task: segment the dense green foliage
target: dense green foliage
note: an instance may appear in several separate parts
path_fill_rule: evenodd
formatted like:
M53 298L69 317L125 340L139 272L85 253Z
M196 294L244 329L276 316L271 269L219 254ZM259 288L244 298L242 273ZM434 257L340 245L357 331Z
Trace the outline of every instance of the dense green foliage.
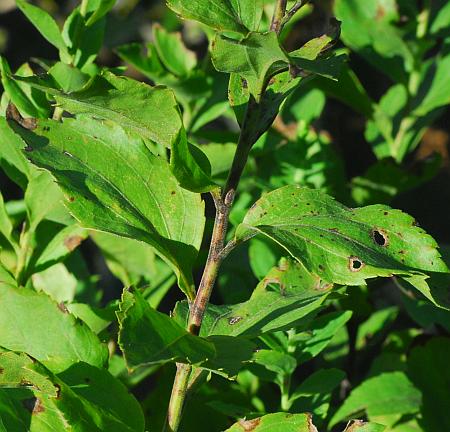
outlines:
M435 154L422 163L419 172L408 169L425 134L450 103L450 3L446 1L335 0L323 28L298 44L294 33L322 2L274 0L168 0L161 24L152 21L151 42L123 44L114 48L123 66L109 68L97 61L115 0L82 0L62 24L32 2L16 0L17 7L59 54L59 59L35 59L12 71L7 59L0 56L2 93L0 105L0 170L21 192L21 199L4 200L9 191L0 192L0 432L74 431L78 432L221 431L440 432L450 430L450 372L450 274L446 261L449 248L423 230L413 216L389 206L398 194L414 189L438 175L442 160ZM320 119L326 103L338 100L365 121L365 140L374 160L366 173L347 179L340 155ZM368 93L349 59L357 57L386 80L385 92L377 101ZM120 296L102 287L89 265L88 243L124 288Z

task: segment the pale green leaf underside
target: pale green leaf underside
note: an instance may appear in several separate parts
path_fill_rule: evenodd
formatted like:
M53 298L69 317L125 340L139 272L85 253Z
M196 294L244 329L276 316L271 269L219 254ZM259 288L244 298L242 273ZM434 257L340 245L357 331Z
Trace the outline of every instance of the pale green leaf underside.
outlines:
M265 195L251 208L236 232L236 240L242 241L257 234L266 236L284 247L294 258L303 263L308 270L317 274L325 280L339 284L356 285L363 284L365 279L378 276L405 275L417 274L423 271L444 272L448 271L437 250L437 245L433 238L417 227L413 217L383 205L376 205L352 209L346 207L319 191L295 186L286 186Z
M204 223L204 205L199 194L192 193L181 188L171 173L167 162L151 153L142 140L129 135L116 124L83 118L67 119L62 123L49 120L39 120L36 129L32 132L17 126L13 126L29 146L27 155L34 164L51 172L65 193L69 210L84 227L108 232L146 242L155 248L163 258L167 260L178 274L180 286L185 292L192 294L192 282L191 269L202 239Z

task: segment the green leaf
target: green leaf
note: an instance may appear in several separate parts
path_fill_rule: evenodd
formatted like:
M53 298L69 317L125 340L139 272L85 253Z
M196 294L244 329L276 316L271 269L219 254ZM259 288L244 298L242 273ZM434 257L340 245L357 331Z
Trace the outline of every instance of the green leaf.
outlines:
M284 376L289 376L294 372L297 366L296 358L288 354L274 350L260 349L254 354L252 363L250 366L250 371L262 379L269 381L275 381L280 386L282 385ZM266 369L269 373L265 371L259 373L260 369L253 366L261 366Z
M47 41L64 53L66 50L66 46L62 37L58 26L53 18L46 12L42 9L29 3L25 0L15 0L18 7L24 14L27 18L36 28Z
M23 150L26 146L24 142L9 126L5 118L0 117L0 134L2 138L0 149L0 165L7 175L12 180L24 190L25 190L32 171L32 165L28 163Z
M160 25L157 24L152 27L155 46L160 59L166 68L175 75L181 77L189 74L190 71L195 67L197 62L195 53L187 49L183 43L180 33L169 33Z
M66 93L70 93L81 90L88 82L90 78L87 74L85 74L75 67L62 62L57 62L48 70L48 74L54 79L59 88Z
M265 431L276 432L312 432L316 429L312 423L312 419L310 414L273 413L249 420L241 419L225 432L235 432L250 431L261 432Z
M51 176L46 172L37 171L35 175L30 178L29 184L25 194L25 202L27 210L27 217L29 224L28 231L35 231L40 222L48 216L53 211L57 210L61 205L63 199L63 195L58 187L54 182Z
M213 0L206 2L202 0L168 0L167 3L169 7L183 18L196 20L213 28L218 31L228 31L245 34L250 30L258 30L260 20L262 15L263 5L261 0Z
M8 214L6 209L5 204L2 194L0 190L0 232L10 244L17 252L18 245L16 240L13 236L13 225L11 220Z
M353 0L337 0L335 6L336 17L342 22L342 38L345 44L362 56L373 66L397 82L406 82L406 71L411 71L414 64L414 56L404 38L404 32L393 25L399 18L396 2L387 2L383 0L369 0L363 3Z
M301 341L296 349L296 356L299 364L307 361L319 355L330 343L341 328L348 322L352 315L352 311L345 311L341 312L332 312L321 316L314 320L308 329L307 336L302 333L298 334L297 338Z
M353 390L350 395L334 415L331 420L329 426L331 427L342 421L365 411L371 420L372 417L395 414L413 414L419 411L421 404L421 393L414 386L405 374L401 372L392 372L390 373L384 373L365 381Z
M6 352L0 354L0 365L6 367L10 380L9 386L22 387L27 388L31 391L21 393L3 392L3 403L10 394L10 402L16 409L16 418L29 425L26 429L32 432L37 432L51 430L76 430L82 432L98 432L108 430L120 432L144 432L144 419L142 411L137 401L128 392L125 386L105 370L99 369L82 362L77 363L58 375L53 374L35 360L23 354ZM4 407L0 403L0 412L4 419Z
M450 355L450 343L448 338L439 337L435 337L422 346L416 346L412 351L408 359L408 374L415 386L422 392L423 398L423 402L421 408L421 417L418 421L421 429L430 432L444 431L450 428L450 419L448 415L448 407L450 403L450 395L448 391L448 385L450 382L450 375L448 367L448 359Z
M25 352L40 361L54 372L60 372L74 363L81 361L100 367L106 362L108 354L106 346L102 344L96 335L83 323L75 319L66 309L63 305L59 305L43 293L39 293L26 288L18 288L0 282L0 346L11 350Z
M30 84L54 96L59 106L73 114L85 114L94 118L114 121L127 131L136 133L145 138L169 147L177 137L182 125L179 109L172 91L162 86L153 87L129 78L116 76L110 72L104 71L101 75L97 76L86 86L80 91L68 94L62 92L57 89L48 80L36 79L32 80L21 79Z
M217 35L212 44L212 61L214 66L218 71L232 73L236 73L246 80L251 95L259 102L262 92L270 74L274 72L281 67L287 67L289 61L287 56L280 46L277 36L275 32L269 32L264 34L256 33L250 33L245 38L240 41L234 40L221 35Z
M128 134L114 123L81 118L67 119L62 123L49 120L39 120L36 129L31 131L16 126L17 130L32 149L29 156L33 163L50 171L66 194L66 205L71 213L81 222L84 227L108 232L148 243L170 264L178 276L181 289L191 297L193 292L191 271L202 239L204 222L204 205L200 197L179 187L165 160L152 154L141 140Z
M306 271L303 266L288 260L283 260L278 267L273 268L259 284L253 292L251 298L246 302L230 306L209 306L201 329L200 335L223 335L251 337L278 330L291 328L296 323L318 311L330 292L331 286L324 284L319 277ZM188 313L186 303L178 303L174 315L179 323L184 323Z
M253 205L236 231L236 241L243 241L257 234L264 235L281 245L296 259L302 262L308 270L317 274L328 282L351 285L361 285L368 278L395 274L406 275L423 275L422 271L449 272L436 248L436 242L421 229L417 227L413 218L401 212L382 205L378 205L349 209L321 192L316 190L292 186L287 186L266 194Z
M356 349L360 350L365 347L373 345L380 341L387 333L390 327L396 318L399 312L397 307L393 306L378 310L372 313L367 320L359 325L356 340Z
M312 374L307 378L295 389L290 397L289 402L291 406L290 410L297 412L313 412L315 416L326 417L329 409L333 390L342 382L345 377L345 373L338 369L322 369Z
M87 238L87 232L77 224L72 224L58 231L48 243L39 242L41 240L38 236L38 247L40 246L41 250L38 249L35 253L36 257L34 259L33 268L32 272L39 272L62 261L82 243Z
M181 187L189 190L195 192L203 193L219 187L211 178L211 167L207 157L200 148L190 144L187 140L186 132L181 128L179 135L172 145L172 149L170 157L170 165L172 173L177 179Z
M214 344L189 333L172 319L166 315L156 311L146 302L138 291L131 292L124 290L120 305L120 309L117 313L120 328L119 333L119 345L130 369L143 365L161 364L172 361L192 363L200 363L215 356Z
M9 97L11 101L18 109L23 116L28 117L45 117L48 112L47 110L43 110L38 106L27 95L18 84L18 83L11 79L11 70L6 60L0 56L0 68L1 82L6 93Z
M361 420L354 420L349 423L344 431L345 432L382 432L386 430L385 426L384 426L380 424L370 422L365 422Z
M28 388L53 397L57 397L57 389L48 378L41 374L44 369L41 365L37 364L29 357L23 353L18 354L10 351L0 351L0 369L2 372L0 375L0 388Z
M88 26L80 11L80 8L75 8L66 20L62 32L62 36L68 48L69 54L67 58L63 57L62 60L75 66L85 71L90 67L98 54L102 46L105 29L105 19L101 19Z
M98 5L94 11L89 17L86 23L86 26L90 26L94 24L106 15L114 6L116 2L116 0L99 0L98 3L97 1ZM95 3L97 2L92 2Z

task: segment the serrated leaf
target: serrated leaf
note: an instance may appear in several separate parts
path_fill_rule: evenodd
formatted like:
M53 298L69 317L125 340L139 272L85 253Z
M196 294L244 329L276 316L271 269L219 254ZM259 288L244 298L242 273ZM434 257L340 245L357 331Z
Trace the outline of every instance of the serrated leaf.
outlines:
M414 414L420 409L421 403L421 393L414 386L408 378L403 372L391 372L381 374L365 381L353 390L350 395L344 402L331 419L329 427L331 427L342 421L363 411L366 412L369 418L383 415L400 414Z
M27 388L30 392L14 393L3 391L0 406L0 415L10 424L11 419L4 415L5 402L10 394L9 402L15 409L15 417L19 422L28 423L26 430L33 432L61 430L87 432L98 432L108 430L120 432L144 432L144 419L142 411L137 401L128 392L125 386L105 370L99 369L82 362L76 364L57 375L53 374L37 361L21 353L6 352L0 354L0 365L8 367L8 374L11 379L10 386L23 387Z
M83 323L77 320L65 309L64 305L59 305L44 293L38 293L27 288L20 288L0 282L0 346L11 350L25 352L43 363L54 372L60 372L74 363L82 361L102 368L108 356L107 347L102 344L96 335Z
M317 312L329 294L331 286L323 283L319 277L308 272L301 265L285 259L278 267L273 268L259 284L253 292L251 298L246 302L230 306L209 306L201 329L200 335L223 335L251 337L278 330L291 328L297 322ZM186 303L178 303L174 314L179 322L184 323L188 312Z
M29 3L25 0L15 0L18 7L46 40L61 51L66 52L66 46L62 37L58 26L55 21L47 12L40 8Z
M287 56L280 46L277 36L275 32L262 33L250 33L243 39L239 41L225 37L221 35L217 35L212 44L212 61L214 66L218 71L232 73L236 73L246 80L251 95L258 101L259 101L270 72L274 72L279 67L286 67L289 61Z
M66 195L68 209L85 227L139 240L151 244L172 267L178 276L180 287L189 296L193 296L192 267L202 240L204 221L204 206L200 196L182 189L172 175L168 163L163 159L152 154L142 140L128 134L114 123L97 121L87 118L66 119L63 123L47 120L38 120L36 129L32 131L14 126L33 150L28 154L33 163L48 170L56 179Z
M245 34L252 30L258 30L259 22L261 18L263 9L262 0L227 0L223 1L217 0L211 0L207 2L200 0L168 0L167 3L169 7L183 18L196 20L213 28L218 31L228 31Z
M169 147L177 136L182 125L179 108L172 91L162 86L153 87L129 78L116 76L109 72L104 71L101 75L97 76L86 85L81 91L72 93L64 93L54 87L53 83L45 79L35 77L27 78L14 77L54 96L60 107L73 114L84 114L88 116L116 122L127 131L133 132L145 138Z
M225 432L237 432L248 431L261 432L265 431L276 432L317 432L317 430L313 424L312 419L310 414L273 413L249 420L241 419Z
M200 363L215 356L214 344L189 333L172 319L166 315L156 311L146 302L138 291L132 292L124 290L120 305L120 309L117 313L120 328L119 333L119 343L129 368L135 368L142 365L161 364L172 361L194 363Z
M284 247L294 258L303 263L308 270L317 274L325 280L335 283L351 285L361 285L368 278L380 276L423 274L422 271L448 272L447 267L440 257L435 240L416 225L414 219L409 215L382 205L377 205L351 209L346 207L319 191L295 186L286 186L264 195L249 211L236 231L236 241L243 241L257 234L264 235Z

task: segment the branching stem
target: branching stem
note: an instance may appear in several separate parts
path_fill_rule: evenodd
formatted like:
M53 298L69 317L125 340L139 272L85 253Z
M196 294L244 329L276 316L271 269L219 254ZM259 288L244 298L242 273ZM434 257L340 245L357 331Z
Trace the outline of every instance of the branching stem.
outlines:
M287 4L287 0L277 0L275 7L274 13L272 19L270 30L275 32L280 33L281 29L281 24L286 12Z
M308 0L299 0L286 12L281 20L279 33L283 29L284 25L286 25L298 11L299 10L310 1Z
M248 102L246 114L241 127L241 131L237 147L225 186L221 194L217 189L211 192L216 208L215 221L207 259L197 293L194 301L190 306L190 310L187 328L190 333L198 335L200 330L203 319L222 261L235 245L232 240L224 247L227 232L228 222L230 212L241 176L246 164L250 150L256 138L249 132L255 119L255 115L258 111L253 98ZM189 387L192 367L188 365L178 364L170 401L165 428L166 432L176 432L181 421L182 411Z

